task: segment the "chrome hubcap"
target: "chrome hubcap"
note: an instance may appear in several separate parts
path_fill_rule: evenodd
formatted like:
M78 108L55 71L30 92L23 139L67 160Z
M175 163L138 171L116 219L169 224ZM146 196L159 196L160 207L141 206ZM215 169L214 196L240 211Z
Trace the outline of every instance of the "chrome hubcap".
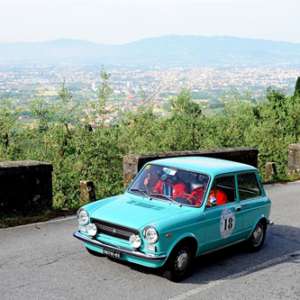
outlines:
M189 257L187 252L185 251L183 252L181 252L177 257L175 264L176 269L180 271L184 270L186 267L187 266Z
M258 224L254 232L253 233L253 244L255 247L260 245L261 241L262 243L264 233L263 230L262 225Z

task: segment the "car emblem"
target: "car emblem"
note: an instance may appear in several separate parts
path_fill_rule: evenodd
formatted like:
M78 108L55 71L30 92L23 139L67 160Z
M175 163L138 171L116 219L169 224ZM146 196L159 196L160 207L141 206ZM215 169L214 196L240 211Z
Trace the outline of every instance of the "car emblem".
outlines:
M112 231L114 232L112 233L114 233L118 232L117 231L114 227Z

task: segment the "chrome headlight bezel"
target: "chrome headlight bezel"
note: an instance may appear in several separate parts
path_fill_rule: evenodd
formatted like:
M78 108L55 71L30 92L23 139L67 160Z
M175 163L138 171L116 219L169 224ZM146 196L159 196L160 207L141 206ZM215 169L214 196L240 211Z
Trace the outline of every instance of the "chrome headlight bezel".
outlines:
M84 209L82 209L82 208L78 210L77 216L78 222L80 226L83 226L88 224L90 220L88 212Z
M133 248L138 249L142 244L142 240L139 235L133 234L132 234L129 239L129 241Z
M98 231L97 227L94 223L90 223L86 225L86 231L88 235L92 237L96 236Z
M150 244L155 244L159 239L159 235L155 227L151 226L146 226L143 232L145 240Z

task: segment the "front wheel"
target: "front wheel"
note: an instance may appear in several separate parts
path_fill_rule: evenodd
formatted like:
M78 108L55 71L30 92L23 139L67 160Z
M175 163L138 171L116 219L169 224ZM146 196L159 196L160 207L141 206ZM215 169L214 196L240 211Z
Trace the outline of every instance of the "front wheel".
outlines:
M250 237L247 242L248 248L251 251L257 251L261 249L264 243L266 234L266 230L267 226L265 222L264 221L260 221L256 226Z
M168 279L173 282L177 282L181 281L189 276L192 272L192 263L194 258L194 254L191 247L187 244L184 244L180 246L176 248L175 248L168 260L164 269L163 275Z

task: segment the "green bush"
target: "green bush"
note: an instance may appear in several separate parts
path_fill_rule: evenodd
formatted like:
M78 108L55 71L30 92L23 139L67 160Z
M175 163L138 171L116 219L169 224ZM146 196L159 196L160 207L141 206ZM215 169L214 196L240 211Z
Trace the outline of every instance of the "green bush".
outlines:
M29 114L34 118L33 127L18 121L19 114L10 103L2 103L0 107L0 160L17 160L30 159L52 162L54 169L53 178L54 208L77 208L79 201L79 181L86 179L91 180L95 183L97 197L100 198L121 192L123 188L122 175L122 159L124 155L131 153L139 153L160 152L180 150L193 150L223 147L232 147L251 146L259 149L259 165L263 173L265 161L273 161L277 163L279 180L286 177L287 155L288 144L299 142L300 128L300 97L298 92L291 97L274 90L268 90L265 101L258 103L242 99L238 101L235 96L233 100L224 102L224 109L215 113L205 113L197 103L193 102L190 92L184 89L178 96L170 99L169 111L166 116L160 116L154 113L152 107L142 107L136 112L119 114L119 118L109 125L103 121L107 114L105 101L111 94L107 81L110 77L105 73L103 79L103 86L99 90L99 102L93 104L95 115L102 118L93 130L89 124L91 120L80 120L82 107L77 108L64 83L60 92L60 99L52 105L44 105L40 100L33 102Z

